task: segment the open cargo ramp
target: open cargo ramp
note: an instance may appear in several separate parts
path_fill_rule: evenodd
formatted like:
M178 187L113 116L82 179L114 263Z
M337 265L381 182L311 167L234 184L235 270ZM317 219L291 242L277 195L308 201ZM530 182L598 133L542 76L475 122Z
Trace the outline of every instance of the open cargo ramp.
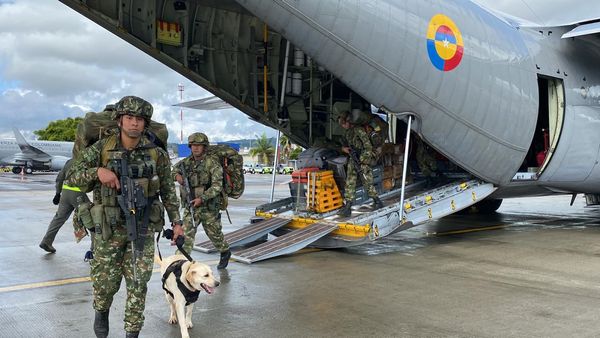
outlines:
M305 247L338 228L337 223L323 222L319 222L311 224L304 228L292 231L273 240L259 244L259 245L238 251L232 253L232 258L248 264L274 257L293 253Z
M272 218L263 220L257 223L251 224L237 230L225 234L224 237L230 247L240 246L254 241L276 229L284 226L291 222L292 220L274 217ZM205 253L209 253L217 251L215 247L210 240L195 244L194 249L195 250Z

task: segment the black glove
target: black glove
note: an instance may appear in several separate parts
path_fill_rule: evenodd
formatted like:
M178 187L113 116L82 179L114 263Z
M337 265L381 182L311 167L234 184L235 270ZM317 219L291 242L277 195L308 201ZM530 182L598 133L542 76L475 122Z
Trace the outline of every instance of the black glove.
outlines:
M60 200L60 194L56 194L53 199L52 201L54 205L58 205Z

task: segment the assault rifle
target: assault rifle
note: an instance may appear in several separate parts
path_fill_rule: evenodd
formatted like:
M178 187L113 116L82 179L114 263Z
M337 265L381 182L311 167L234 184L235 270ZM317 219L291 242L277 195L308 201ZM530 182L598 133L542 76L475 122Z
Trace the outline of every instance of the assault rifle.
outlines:
M366 189L366 186L362 168L361 165L358 152L354 149L355 148L350 147L350 154L349 152L350 157L354 164L354 168L358 177L360 178L361 183L363 187L363 189Z
M118 204L125 214L127 235L127 240L131 242L133 271L134 275L134 280L137 281L137 271L136 264L138 255L143 255L144 243L148 228L148 216L149 211L146 207L148 203L147 199L144 195L143 187L138 184L130 176L127 158L128 152L123 152L120 161L120 186L121 194L117 196ZM144 211L144 218L140 228L138 216Z
M190 211L192 224L195 230L196 226L194 216L194 210L193 201L194 199L193 192L189 183L189 180L185 169L185 165L181 164L181 174L183 179L183 183L182 188L184 191L187 198L186 199L187 205Z

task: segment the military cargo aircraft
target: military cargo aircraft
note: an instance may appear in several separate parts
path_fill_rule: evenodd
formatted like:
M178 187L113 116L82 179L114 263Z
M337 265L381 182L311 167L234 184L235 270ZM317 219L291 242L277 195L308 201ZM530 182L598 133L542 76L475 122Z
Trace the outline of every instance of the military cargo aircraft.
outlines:
M279 130L295 142L305 147L335 143L344 131L334 122L342 111L375 107L388 115L392 142L404 143L403 135L394 127L398 120L406 121L422 140L466 173L493 187L477 195L472 191L473 201L562 193L600 194L600 90L600 71L594 62L600 58L600 13L575 10L563 21L559 12L552 18L541 18L535 15L527 20L465 0L432 1L410 0L401 1L237 0L210 0L98 1L60 0L67 5L206 89L257 121ZM390 232L375 228L378 217L388 218L379 225L401 222L405 216L387 213L361 220L376 234ZM453 200L451 213L466 206L457 207Z
M13 128L15 139L4 139L0 140L0 165L13 166L13 173L18 174L22 172L30 174L34 171L39 170L59 171L63 168L65 163L72 155L73 142L47 141L27 141L17 129Z

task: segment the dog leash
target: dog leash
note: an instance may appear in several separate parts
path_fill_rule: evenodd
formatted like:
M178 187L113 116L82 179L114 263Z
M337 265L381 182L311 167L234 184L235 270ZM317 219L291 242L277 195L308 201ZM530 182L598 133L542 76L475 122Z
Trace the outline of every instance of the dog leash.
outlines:
M186 251L183 247L185 241L185 237L182 235L177 237L176 243L175 243L178 249L190 262L194 261L192 258ZM173 236L173 230L171 229L167 229L162 231L163 235L166 239L172 240ZM160 231L157 235L156 241L157 249L159 256L159 257L162 262L162 257L159 246L158 247L158 242L160 238L161 233Z

